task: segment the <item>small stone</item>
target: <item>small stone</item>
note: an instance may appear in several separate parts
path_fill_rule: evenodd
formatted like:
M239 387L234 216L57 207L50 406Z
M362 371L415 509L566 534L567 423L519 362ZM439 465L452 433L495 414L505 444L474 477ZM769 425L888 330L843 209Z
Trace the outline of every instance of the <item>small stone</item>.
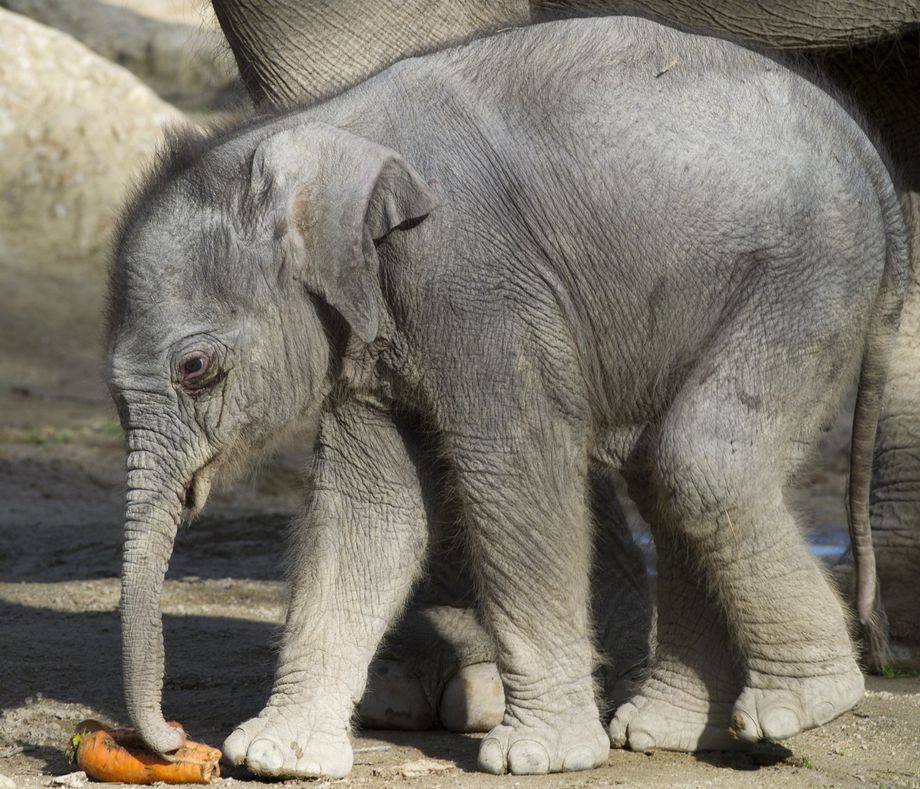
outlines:
M445 771L456 767L452 762L440 761L425 758L403 763L394 769L397 773L406 778L411 778L423 776Z
M12 778L2 774L0 774L0 789L16 789L17 786L15 781Z
M178 125L185 117L119 66L96 55L70 36L0 7L0 96L0 179L3 195L0 205L0 265L9 266L15 261L34 268L36 279L45 276L46 260L103 260L112 234L114 218L134 179L148 164L167 124ZM101 76L100 88L84 90L88 73ZM17 53L17 61L6 53Z
M49 786L64 787L71 789L75 789L84 785L88 780L87 774L83 771L78 771L67 774L53 777L50 782Z

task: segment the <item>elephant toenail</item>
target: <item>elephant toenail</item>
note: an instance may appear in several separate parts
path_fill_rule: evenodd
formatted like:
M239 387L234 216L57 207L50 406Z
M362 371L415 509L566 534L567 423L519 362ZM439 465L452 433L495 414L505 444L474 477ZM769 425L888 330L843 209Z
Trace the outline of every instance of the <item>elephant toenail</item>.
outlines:
M478 760L479 766L483 771L498 775L506 773L506 768L503 749L499 740L493 737L483 740L480 746Z
M619 707L608 725L608 733L611 746L618 748L625 748L627 744L627 734L629 722L638 710L638 708L633 702L626 702Z
M247 744L247 737L246 733L243 729L238 727L226 738L223 744L222 749L224 757L232 764L236 766L242 765L246 758Z
M246 759L247 764L251 770L260 774L274 776L280 774L283 764L283 757L281 751L272 741L263 738L255 740L249 747Z
M756 720L749 714L742 710L735 710L731 718L730 731L734 736L741 740L749 742L757 742L762 738L762 734Z
M815 709L813 714L814 722L818 725L822 725L832 720L840 714L840 710L832 702L821 702Z
M764 737L771 740L781 740L797 734L802 728L798 717L794 711L788 708L781 707L768 710L762 717L762 726Z
M649 733L645 731L631 731L629 733L629 745L631 750L635 752L649 754L655 750L656 744L655 738Z
M512 745L508 754L508 770L515 775L531 775L548 773L550 767L549 756L545 747L541 744L532 740L519 740Z
M595 759L590 748L583 746L579 746L572 749L567 753L563 762L562 768L563 772L590 769L595 766Z

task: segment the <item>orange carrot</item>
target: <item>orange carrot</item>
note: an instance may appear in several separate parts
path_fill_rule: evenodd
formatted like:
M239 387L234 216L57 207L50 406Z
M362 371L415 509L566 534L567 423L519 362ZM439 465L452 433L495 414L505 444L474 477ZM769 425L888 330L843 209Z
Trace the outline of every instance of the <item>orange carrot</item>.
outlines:
M79 724L71 740L71 753L77 764L88 776L98 781L148 785L158 782L170 784L207 784L219 775L220 750L189 740L166 759L147 750L133 728L111 728L91 719ZM171 721L170 726L182 729L180 724Z

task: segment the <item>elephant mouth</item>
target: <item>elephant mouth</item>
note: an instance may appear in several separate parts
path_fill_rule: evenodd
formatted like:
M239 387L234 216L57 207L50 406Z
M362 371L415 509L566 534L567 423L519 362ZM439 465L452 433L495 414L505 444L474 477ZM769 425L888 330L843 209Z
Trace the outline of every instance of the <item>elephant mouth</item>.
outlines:
M197 503L196 479L193 477L185 488L183 499L183 517L187 520L191 513L197 513L201 508Z
M182 518L185 523L189 523L197 517L204 508L209 495L214 474L219 464L216 459L210 461L195 473L185 487L182 498L183 505Z

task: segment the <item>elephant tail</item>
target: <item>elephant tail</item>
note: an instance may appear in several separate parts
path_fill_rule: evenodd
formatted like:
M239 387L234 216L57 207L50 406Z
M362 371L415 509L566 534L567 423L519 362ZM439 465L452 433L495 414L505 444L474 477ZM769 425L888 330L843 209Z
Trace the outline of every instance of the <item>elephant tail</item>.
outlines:
M856 580L856 610L867 668L878 673L891 662L888 619L883 608L870 527L870 500L875 441L892 348L899 326L901 307L910 269L910 254L904 211L889 181L885 179L884 189L879 190L887 199L880 201L885 209L888 245L884 270L868 328L860 370L852 433L847 503L849 528Z

